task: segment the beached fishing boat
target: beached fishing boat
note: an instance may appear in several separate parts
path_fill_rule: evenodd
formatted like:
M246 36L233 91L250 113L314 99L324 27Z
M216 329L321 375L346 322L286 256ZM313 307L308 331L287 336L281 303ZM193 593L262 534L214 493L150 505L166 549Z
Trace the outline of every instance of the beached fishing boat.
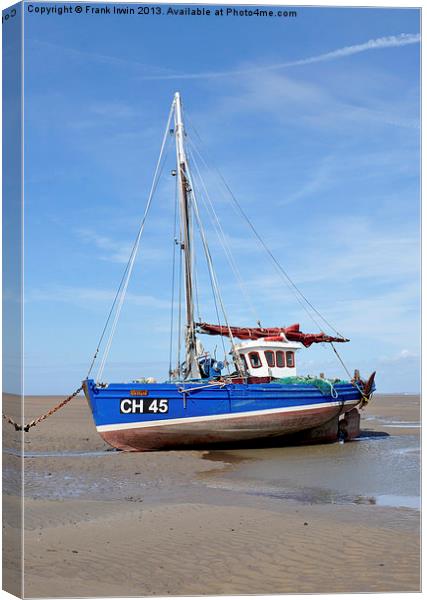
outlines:
M137 451L223 443L227 444L267 438L283 438L313 441L335 441L340 435L349 438L359 433L359 408L368 401L374 389L374 374L365 382L356 371L346 380L331 380L324 377L297 377L295 353L314 344L329 344L339 357L335 344L350 341L337 332L302 333L298 324L280 327L238 327L229 324L205 231L201 220L195 183L189 158L187 133L184 127L181 96L175 93L145 213L127 266L91 367L98 357L98 350L105 344L96 378L87 377L83 384L97 430L107 443L122 450ZM170 370L168 380L161 384L149 378L125 383L103 383L102 376L159 176L166 142L171 134L176 141L176 169L172 174L176 177L179 201L180 235L177 244L183 265L183 285L185 301L185 325L181 327L185 356L182 362L178 354L176 368ZM194 224L198 226L217 308L218 324L196 321L194 305ZM202 335L224 337L230 344L230 351L220 360L202 347ZM240 211L278 268L317 316L322 316L304 297L265 245L239 205Z

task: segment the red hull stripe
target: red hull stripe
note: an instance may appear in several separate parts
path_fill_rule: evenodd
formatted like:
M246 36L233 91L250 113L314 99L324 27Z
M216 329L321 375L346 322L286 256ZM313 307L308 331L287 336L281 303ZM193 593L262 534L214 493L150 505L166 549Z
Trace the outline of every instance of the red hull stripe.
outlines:
M161 427L166 425L185 424L193 422L204 422L229 419L249 418L264 415L283 413L300 413L306 411L311 411L314 409L320 410L324 408L337 407L344 405L352 405L356 406L360 401L360 399L353 399L343 402L339 401L327 402L319 404L305 405L252 411L190 417L186 417L171 419L163 419L156 421L143 421L132 423L118 423L114 424L97 426L97 432L102 432L135 429L150 427Z

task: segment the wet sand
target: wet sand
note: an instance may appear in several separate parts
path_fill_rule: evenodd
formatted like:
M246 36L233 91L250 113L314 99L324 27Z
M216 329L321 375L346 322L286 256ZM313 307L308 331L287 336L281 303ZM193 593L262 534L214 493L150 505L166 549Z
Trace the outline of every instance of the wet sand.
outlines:
M137 453L121 453L110 450L96 433L85 399L79 398L25 436L25 597L128 596L223 594L266 594L271 593L416 591L420 589L419 434L419 398L415 396L376 396L364 413L362 425L365 433L356 442L318 446ZM12 450L5 457L5 503L13 503L19 472L13 450L20 436L9 427L4 427L4 445ZM56 402L56 398L27 398L27 416L37 415ZM6 523L6 536L13 536L17 523ZM7 569L18 568L9 561Z

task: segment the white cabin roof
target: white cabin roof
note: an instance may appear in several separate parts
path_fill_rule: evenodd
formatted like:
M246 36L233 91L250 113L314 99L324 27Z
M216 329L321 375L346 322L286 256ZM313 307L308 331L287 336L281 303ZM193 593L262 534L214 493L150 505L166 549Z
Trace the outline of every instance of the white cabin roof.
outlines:
M246 349L258 349L258 348L263 350L267 349L282 350L294 350L296 351L302 348L304 346L299 342L293 342L285 340L281 341L270 341L262 338L255 340L249 340L234 344L237 351L243 351Z

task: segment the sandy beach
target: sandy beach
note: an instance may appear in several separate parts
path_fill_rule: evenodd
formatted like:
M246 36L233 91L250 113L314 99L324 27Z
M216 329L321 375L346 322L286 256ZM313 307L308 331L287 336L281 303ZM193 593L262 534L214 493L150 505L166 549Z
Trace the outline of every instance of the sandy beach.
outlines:
M81 397L25 435L25 574L25 597L134 596L169 595L416 591L420 589L419 434L419 396L377 395L363 414L363 436L352 443L301 447L256 448L138 453L119 453L108 448L96 433L86 401ZM20 437L10 426L4 425L6 503L14 504L20 465L13 454ZM35 416L53 405L58 398L30 397L26 399L27 417ZM17 521L4 524L5 540L16 538ZM11 574L19 568L12 558L4 567ZM6 409L10 409L14 399L6 399Z

